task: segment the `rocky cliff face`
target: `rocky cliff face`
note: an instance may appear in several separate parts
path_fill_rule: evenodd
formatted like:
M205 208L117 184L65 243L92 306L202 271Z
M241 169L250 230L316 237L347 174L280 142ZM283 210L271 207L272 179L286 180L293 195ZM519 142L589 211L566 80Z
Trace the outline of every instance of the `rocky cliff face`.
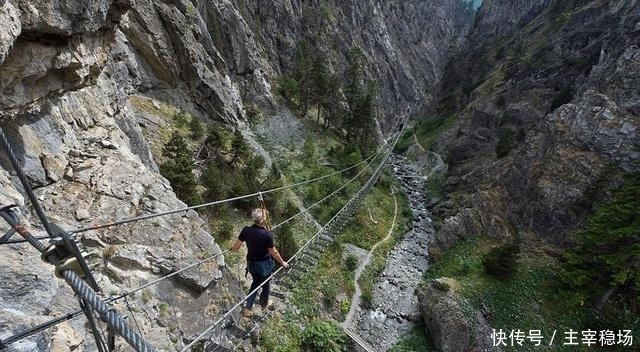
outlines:
M441 136L432 148L446 157L448 171L444 186L445 199L432 209L441 219L440 226L430 250L431 258L437 260L439 254L463 238L487 236L500 242L506 239L521 239L526 247L528 239L563 247L567 242L567 235L581 226L594 205L606 200L610 191L621 184L621 174L640 171L639 107L640 4L636 1L515 1L485 0L463 49L448 63L440 99L439 111L454 115L453 127ZM443 347L448 337L442 335L442 328L451 323L446 319L434 319L429 313L440 306L432 294L422 298L426 322L432 334ZM467 341L465 336L457 336L455 342Z
M120 0L45 2L40 1L0 0L0 126L10 138L23 169L51 221L68 230L134 216L184 207L158 172L152 152L173 113L184 110L203 120L215 120L246 127L247 107L256 108L267 117L279 109L272 92L278 77L289 70L297 43L310 32L330 58L336 73L344 69L346 52L354 45L362 46L370 64L369 76L379 84L381 112L390 113L420 95L438 79L448 46L460 35L457 0L389 3L378 1L270 1L266 2L143 0L132 2ZM206 225L195 212L186 212L143 222L79 234L78 239L106 296L130 290L221 251ZM203 329L242 294L240 286L225 268L225 258L221 256L116 304L116 309L128 315L141 334L160 350L173 350ZM53 269L39 260L36 250L24 244L2 245L0 303L0 339L78 308L69 287L53 276ZM9 346L14 351L95 349L81 317ZM35 235L44 234L5 156L1 157L0 204L18 204L21 222Z
M464 87L468 93L464 99L470 108L463 114L454 128L434 148L447 155L449 173L446 185L450 197L436 208L445 221L437 243L440 248L448 248L460 237L487 234L498 238L514 236L531 231L559 243L584 217L583 201L587 204L605 196L606 190L616 184L617 176L625 172L638 171L640 164L638 137L638 56L639 4L634 1L615 1L606 3L579 1L570 4L559 2L530 2L531 7L523 6L517 14L500 16L492 9L500 5L493 1L487 1L480 12L472 38L487 36L482 30L489 28L518 28L515 34L502 30L495 41L475 41L469 49L481 58L480 63L467 66L477 81Z
M490 40L504 36L511 36L520 29L524 27L544 11L553 0L534 0L530 1L524 0L517 0L513 1L503 0L483 0L482 5L478 10L476 23L473 29L473 34ZM481 43L475 37L474 43Z

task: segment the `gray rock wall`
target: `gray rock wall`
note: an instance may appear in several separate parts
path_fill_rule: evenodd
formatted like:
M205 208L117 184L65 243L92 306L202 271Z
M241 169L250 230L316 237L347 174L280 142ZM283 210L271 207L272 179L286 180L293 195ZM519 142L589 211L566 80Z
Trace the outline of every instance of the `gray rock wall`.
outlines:
M267 7L263 2L238 2L236 6L246 21L240 23L250 28L253 35L240 43L233 39L235 31L220 24L208 27L220 29L216 33L223 57L227 63L234 62L234 67L262 67L254 72L264 73L273 85L279 74L288 72L292 67L296 46L304 38L316 45L328 57L334 72L341 73L346 69L346 54L354 46L361 46L370 65L368 75L378 86L380 95L378 105L382 116L392 116L392 112L405 111L406 103L429 97L431 89L439 77L451 44L466 29L469 19L461 20L460 2L448 0L400 2L372 1L316 1L306 2L274 1ZM260 56L240 60L234 47L250 47L244 51L250 52L254 44ZM244 79L255 84L256 80L245 74ZM388 127L393 121L392 117L390 121L383 121ZM251 72L250 68L237 72ZM225 0L225 9L230 6Z
M505 7L518 13L499 12L501 2L487 1L480 12L473 38L478 38L481 30L493 23L499 28L522 28L514 33L504 32L483 44L489 59L499 61L494 54L500 46L505 52L504 66L491 66L494 71L483 78L487 80L468 95L471 111L462 113L455 127L441 137L433 149L446 155L449 171L445 186L448 198L436 206L435 212L443 218L444 226L432 251L447 248L459 237L487 234L497 238L516 236L520 233L532 231L556 242L563 242L570 231L580 224L586 211L581 202L597 202L599 190L604 196L606 187L615 187L617 174L640 170L638 148L638 54L639 6L636 2L615 1L605 3L589 2L571 8L570 16L550 22L557 14L543 7L549 2L530 2L531 7ZM512 133L506 155L497 155L497 147L506 140L505 131ZM560 104L557 98L566 93L568 99Z
M481 36L487 38L498 38L503 35L509 36L519 29L523 28L545 10L553 2L551 0L483 0L482 5L479 9L477 15L476 24L473 29L474 35Z

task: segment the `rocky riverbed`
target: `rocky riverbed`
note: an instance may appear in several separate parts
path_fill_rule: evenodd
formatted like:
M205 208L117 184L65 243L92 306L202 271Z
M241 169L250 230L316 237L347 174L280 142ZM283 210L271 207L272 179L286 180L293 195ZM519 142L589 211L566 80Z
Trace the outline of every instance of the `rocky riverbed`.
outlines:
M435 233L429 212L426 207L427 203L424 195L425 176L429 170L412 162L405 157L395 155L391 157L393 173L401 182L401 191L408 197L414 216L411 229L394 248L387 259L385 268L375 285L372 300L372 309L363 309L358 307L350 327L377 351L386 351L402 336L412 329L420 317L417 297L414 292L428 266L428 246Z

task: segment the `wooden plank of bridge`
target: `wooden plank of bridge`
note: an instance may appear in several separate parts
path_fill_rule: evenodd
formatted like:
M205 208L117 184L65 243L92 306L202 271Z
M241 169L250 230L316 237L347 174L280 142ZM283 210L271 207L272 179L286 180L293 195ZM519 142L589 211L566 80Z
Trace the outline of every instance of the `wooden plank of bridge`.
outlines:
M275 285L284 287L289 290L293 289L294 285L291 283L286 281L282 281L282 280L275 283L277 284Z
M270 295L276 298L278 298L284 300L286 298L285 294L282 293L277 291L272 291L271 290Z
M321 255L317 253L323 252L325 248L314 248L317 249L317 250L313 252L309 252L305 254L307 256L312 259L318 261Z
M214 342L209 343L204 350L206 352L232 352L234 351L224 346L218 344Z
M363 350L361 351L370 352L377 352L374 348L365 341L356 333L350 329L348 328L344 328L344 330L349 337Z
M228 324L225 328L231 335L236 337L237 338L243 339L248 335L247 331L239 327L234 323L232 324Z
M299 280L300 278L304 273L300 271L293 271L288 274L288 275L290 279L294 281L294 282Z

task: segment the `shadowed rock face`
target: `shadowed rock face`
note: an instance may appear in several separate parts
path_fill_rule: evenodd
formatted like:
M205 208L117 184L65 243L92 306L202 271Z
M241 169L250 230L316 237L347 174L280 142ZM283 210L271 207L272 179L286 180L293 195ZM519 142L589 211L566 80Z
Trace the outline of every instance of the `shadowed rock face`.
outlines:
M479 79L481 83L468 96L473 108L461 115L455 126L434 145L434 150L445 155L450 170L445 185L448 197L433 210L445 220L434 247L450 248L456 238L486 234L496 238L510 237L531 231L557 243L565 241L566 235L583 221L586 209L582 202L592 203L606 194L607 187L615 187L619 174L640 170L640 155L638 151L638 93L639 3L616 1L604 3L584 1L574 6L555 8L547 1L532 1L527 5L496 0L485 2L470 36L469 52L473 52L485 62L505 62L505 66L486 66L493 73L484 76L473 70L470 80ZM571 14L565 18L556 17L559 10ZM525 65L518 59L527 56L530 61ZM554 2L555 6L565 6L564 2ZM499 53L508 59L501 61Z
M448 352L461 351L467 351L470 346L471 335L469 323L467 322L454 294L451 285L452 280L448 280L441 278L436 280L428 286L419 288L416 293L420 302L420 308L425 324L426 331L432 338L438 351Z
M0 117L24 111L28 108L38 106L43 99L94 83L109 57L109 51L114 41L115 26L129 6L128 1L84 1L29 1L5 2L0 13L8 25L0 30L3 41L0 58L1 94L0 101Z
M455 245L461 239L477 236L486 236L500 242L508 238L534 239L560 246L568 244L567 236L581 226L592 207L607 200L610 190L617 188L624 173L640 171L640 120L638 112L640 73L640 3L625 1L519 1L485 0L463 50L454 60L464 68L466 81L451 87L441 95L451 95L455 89L466 90L468 94L460 102L460 112L453 127L443 134L432 149L443 155L448 166L444 189L445 198L431 209L443 220L429 248L430 259L437 260L439 254ZM431 313L429 333L442 340L442 327L449 323L448 318ZM421 305L437 308L432 298L423 295ZM471 55L476 55L475 64L463 64Z

